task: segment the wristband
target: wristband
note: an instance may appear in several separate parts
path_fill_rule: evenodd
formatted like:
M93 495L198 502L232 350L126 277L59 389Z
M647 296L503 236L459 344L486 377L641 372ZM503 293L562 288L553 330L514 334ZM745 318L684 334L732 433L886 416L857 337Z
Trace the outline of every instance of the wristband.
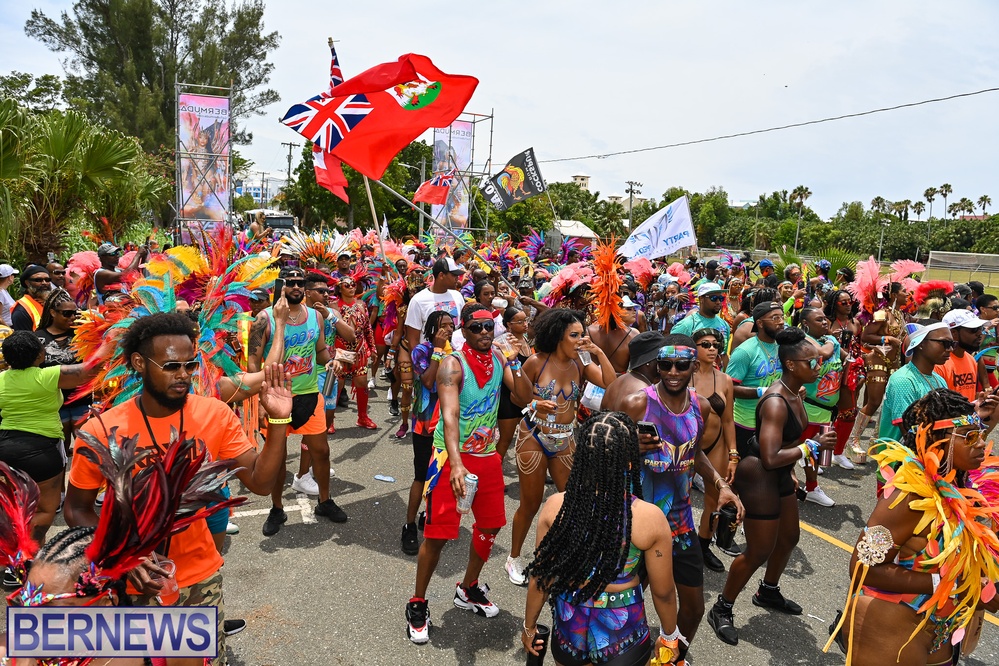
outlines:
M290 424L292 421L291 417L280 419L274 419L268 416L268 423L273 425Z
M444 354L445 350L442 348L435 347L433 351L433 353L438 354Z
M339 322L339 318L335 315L331 313L330 316L329 323L334 326Z
M521 369L521 362L517 359L512 359L508 364L512 371L519 372Z
M939 585L941 581L941 576L937 573L931 573L933 593L935 594Z
M880 343L883 347L885 343L885 336L881 336Z
M431 356L430 359L431 361L435 361L439 363L442 359L443 358L443 354L435 351Z
M757 390L757 397L760 398L764 395L765 391L765 387L757 387L756 392Z

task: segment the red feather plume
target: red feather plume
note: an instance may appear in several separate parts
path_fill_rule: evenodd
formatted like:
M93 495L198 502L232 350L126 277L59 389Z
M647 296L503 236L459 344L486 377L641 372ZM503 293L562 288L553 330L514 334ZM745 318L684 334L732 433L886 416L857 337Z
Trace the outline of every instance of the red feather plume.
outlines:
M23 574L24 562L31 559L38 550L38 545L32 538L31 520L36 510L39 497L39 489L33 480L23 472L10 468L5 462L0 462L0 548L6 565L14 568L19 575Z
M942 298L953 291L954 282L939 280L931 280L931 281L920 283L916 289L913 298L917 305L922 305L928 298L935 297Z

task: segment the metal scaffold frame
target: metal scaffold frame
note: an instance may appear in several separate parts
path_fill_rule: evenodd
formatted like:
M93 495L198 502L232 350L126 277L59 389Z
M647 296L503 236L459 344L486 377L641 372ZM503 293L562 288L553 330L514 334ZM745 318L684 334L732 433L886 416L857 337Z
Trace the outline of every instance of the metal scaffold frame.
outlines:
M465 231L483 236L488 235L488 207L484 207L484 213L478 210L475 200L474 192L482 178L491 177L494 122L494 116L492 110L489 114L480 114L469 112L464 112L455 120L471 123L472 127L471 156L469 168L459 172L460 178L468 180L469 194L469 208L467 225L463 228L456 228L455 231ZM480 168L476 168L476 137L478 124L488 122L489 129L488 152ZM476 213L482 222L482 226L476 226L472 223ZM448 135L448 150L451 154L451 134L449 130ZM448 221L440 221L446 225Z

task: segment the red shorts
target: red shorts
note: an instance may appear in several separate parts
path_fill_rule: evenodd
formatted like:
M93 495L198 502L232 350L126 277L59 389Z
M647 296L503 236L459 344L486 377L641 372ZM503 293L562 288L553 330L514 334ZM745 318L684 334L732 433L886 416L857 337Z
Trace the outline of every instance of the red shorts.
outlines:
M468 454L462 454L462 463L468 472L478 476L478 485L471 510L478 528L483 530L498 529L506 524L505 514L504 481L500 456L496 453L486 456L479 456ZM439 480L427 499L426 520L424 538L452 540L458 538L461 517L456 508L456 499L450 484L450 460L444 464Z
M316 408L308 421L298 428L288 428L288 434L306 435L325 434L327 430L325 412L325 405L323 397L320 395L317 401Z

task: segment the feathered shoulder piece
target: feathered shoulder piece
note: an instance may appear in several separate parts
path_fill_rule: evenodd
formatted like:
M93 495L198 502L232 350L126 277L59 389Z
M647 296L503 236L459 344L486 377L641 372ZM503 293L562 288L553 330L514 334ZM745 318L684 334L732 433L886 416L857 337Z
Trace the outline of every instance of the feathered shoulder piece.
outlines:
M666 273L676 278L678 283L682 286L689 284L691 278L690 274L686 269L683 263L679 262L674 262L669 265L666 271Z
M880 293L888 282L888 277L880 275L880 264L871 256L868 260L858 262L856 267L855 280L847 285L847 289L858 301L861 308L860 319L865 324L870 321L874 313L880 306Z
M656 272L651 263L647 258L642 257L628 261L623 264L624 269L634 277L636 281L641 287L643 291L648 289L652 282L656 277Z
M95 286L94 274L102 267L96 251L88 251L76 252L67 263L66 270L66 288L76 303L81 308L85 307Z
M0 461L0 520L0 552L3 556L3 564L14 569L19 579L24 580L25 574L25 563L33 558L38 549L38 545L32 538L31 520L36 511L39 498L39 490L35 482L24 472L10 468L6 463Z
M525 251L529 259L533 262L537 260L544 245L545 240L543 232L536 231L532 228L527 236L519 243L518 248Z
M333 247L332 238L321 232L316 232L308 234L296 229L284 237L284 241L288 248L297 254L304 264L334 266L336 262L338 248Z
M953 290L954 282L939 280L930 280L932 281L922 282L916 287L913 298L917 305L921 305L931 298L937 298L942 299Z
M621 265L616 249L616 239L613 235L608 243L597 243L593 253L593 266L594 278L592 284L592 300L596 309L596 321L602 330L610 330L612 320L617 328L623 328L623 309L620 304L621 299L619 293L622 282L618 270Z

